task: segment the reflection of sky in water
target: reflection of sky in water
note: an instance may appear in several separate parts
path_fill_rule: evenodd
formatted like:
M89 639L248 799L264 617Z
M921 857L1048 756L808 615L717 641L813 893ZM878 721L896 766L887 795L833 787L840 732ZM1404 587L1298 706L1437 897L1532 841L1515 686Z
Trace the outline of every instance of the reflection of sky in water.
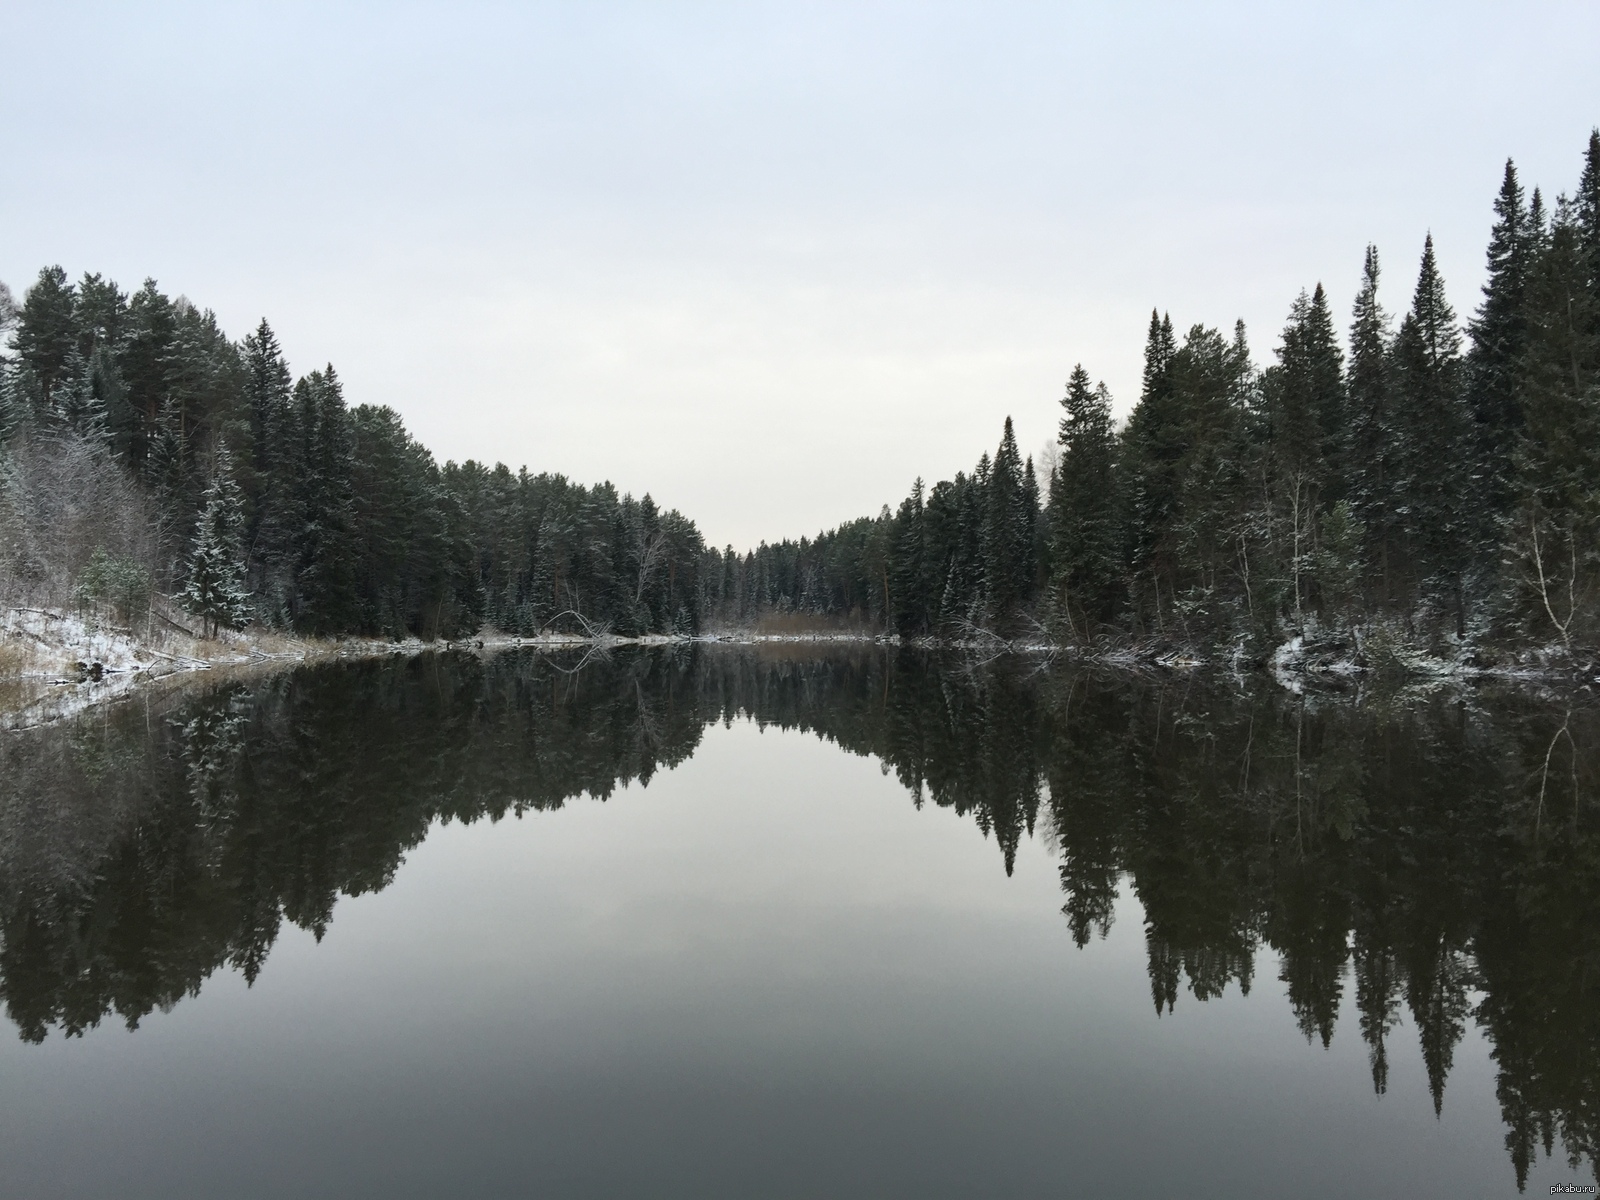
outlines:
M113 1017L82 1039L0 1040L0 1150L8 1196L485 1196L1182 1195L1504 1196L1515 1190L1486 1046L1470 1021L1436 1122L1410 1020L1391 1037L1390 1094L1376 1098L1349 998L1329 1051L1307 1045L1295 1026L1270 950L1261 952L1252 993L1199 1004L1184 989L1171 1016L1154 1016L1139 905L1125 891L1110 938L1073 949L1054 855L1037 839L1024 839L1013 878L970 818L913 803L877 766L803 734L712 725L691 762L611 798L501 822L436 828L381 894L342 899L323 942L286 925L253 991L230 971L130 1036ZM1530 1196L1578 1175L1543 1160L1528 1181Z

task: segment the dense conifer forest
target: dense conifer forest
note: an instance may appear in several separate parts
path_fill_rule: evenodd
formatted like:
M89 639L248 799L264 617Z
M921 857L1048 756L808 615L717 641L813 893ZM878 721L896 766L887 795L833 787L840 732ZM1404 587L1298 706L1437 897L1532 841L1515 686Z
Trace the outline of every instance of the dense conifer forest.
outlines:
M127 618L157 591L183 601L208 628L258 623L317 635L460 636L487 625L523 636L544 631L681 634L761 623L845 627L917 638L1029 640L1262 658L1293 637L1369 660L1401 642L1464 659L1508 649L1593 647L1600 621L1600 130L1590 136L1576 192L1548 202L1507 164L1493 214L1482 299L1464 323L1450 305L1429 237L1397 300L1386 300L1378 249L1367 247L1356 302L1344 329L1320 282L1293 300L1269 366L1257 366L1241 323L1228 332L1151 313L1141 397L1119 428L1108 391L1078 365L1068 380L1053 463L1022 457L1010 424L973 470L927 488L919 479L898 509L743 553L707 547L691 519L612 488L471 461L439 465L389 407L349 404L332 365L295 377L267 321L236 342L203 310L147 281L130 295L109 279L46 267L19 302L0 294L11 352L0 359L0 599L108 604Z

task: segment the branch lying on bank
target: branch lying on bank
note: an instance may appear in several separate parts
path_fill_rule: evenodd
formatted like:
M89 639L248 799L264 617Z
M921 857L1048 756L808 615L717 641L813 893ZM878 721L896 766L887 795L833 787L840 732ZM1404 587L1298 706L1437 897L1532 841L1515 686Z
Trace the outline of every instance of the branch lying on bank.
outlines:
M583 628L587 636L597 641L601 640L608 636L610 631L609 623L598 625L593 624L580 613L571 608L553 616L541 625L538 636L543 637L557 621L566 616L572 616Z

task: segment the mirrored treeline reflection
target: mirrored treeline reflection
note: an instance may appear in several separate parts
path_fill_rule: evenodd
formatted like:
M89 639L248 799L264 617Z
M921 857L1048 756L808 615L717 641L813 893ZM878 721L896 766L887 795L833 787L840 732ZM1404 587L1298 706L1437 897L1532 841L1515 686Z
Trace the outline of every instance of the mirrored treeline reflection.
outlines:
M457 653L318 667L159 701L136 702L0 741L0 990L23 1039L80 1033L114 1013L130 1025L195 993L219 966L257 978L284 920L322 935L338 897L383 889L435 821L493 819L597 796L688 759L708 723L743 718L813 733L892 769L914 798L972 816L1008 872L1024 834L1040 835L1059 850L1064 917L1078 946L1107 931L1124 881L1144 906L1152 1003L1158 1015L1236 984L1248 992L1260 949L1272 949L1299 1027L1313 1045L1328 1043L1339 1020L1356 1023L1369 1049L1374 1088L1384 1092L1395 1039L1418 1038L1436 1108L1442 1105L1455 1049L1472 1021L1493 1046L1508 1149L1520 1183L1541 1146L1594 1168L1600 1157L1600 822L1594 801L1600 707L1586 701L1478 691L1385 701L1237 691L1228 680L1100 674L1008 658L981 665L917 651L682 648L579 658L512 652L481 658Z

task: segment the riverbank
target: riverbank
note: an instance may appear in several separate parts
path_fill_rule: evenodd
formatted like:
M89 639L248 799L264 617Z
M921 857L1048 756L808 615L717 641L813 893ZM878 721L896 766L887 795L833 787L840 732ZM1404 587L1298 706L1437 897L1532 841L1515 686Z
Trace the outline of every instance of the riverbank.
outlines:
M984 632L958 639L906 638L859 629L800 630L722 629L695 635L598 636L557 633L525 638L487 629L470 638L450 640L303 637L258 627L206 636L187 623L186 615L161 606L138 629L57 608L13 608L0 619L0 731L47 725L136 692L165 690L203 673L243 676L319 661L383 657L443 650L495 651L522 647L599 652L615 647L691 644L782 647L909 646L932 651L959 652L985 661L1011 654L1067 661L1124 671L1220 671L1236 677L1263 676L1291 693L1362 691L1380 683L1392 691L1504 682L1568 691L1600 684L1600 665L1559 647L1489 654L1468 646L1441 653L1369 629L1338 635L1310 629L1285 639L1266 658L1238 650L1210 652L1162 640L1108 640L1089 645L1061 644L1036 635L1009 640Z

